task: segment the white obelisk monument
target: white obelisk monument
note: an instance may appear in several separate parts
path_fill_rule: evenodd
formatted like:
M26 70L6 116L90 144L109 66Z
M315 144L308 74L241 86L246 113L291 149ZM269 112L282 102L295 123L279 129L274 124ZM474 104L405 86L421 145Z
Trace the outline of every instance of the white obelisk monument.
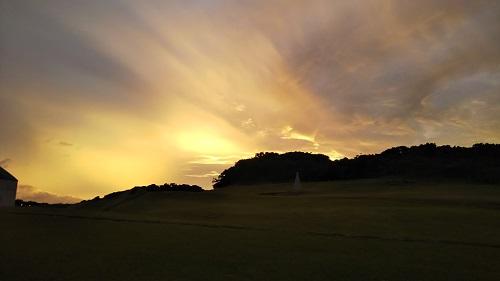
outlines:
M296 172L296 175L293 187L294 191L299 191L301 188L301 183L300 179L299 172Z

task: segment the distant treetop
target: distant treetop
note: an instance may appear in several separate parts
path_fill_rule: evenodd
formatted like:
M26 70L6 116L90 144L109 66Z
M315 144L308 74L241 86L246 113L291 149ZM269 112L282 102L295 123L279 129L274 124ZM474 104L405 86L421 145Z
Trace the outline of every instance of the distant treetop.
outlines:
M439 146L433 143L427 143L421 145L408 147L404 146L393 147L378 154L359 155L351 159L346 158L333 161L326 155L301 152L290 152L282 154L271 152L260 152L250 159L239 160L235 165L222 172L218 177L213 180L214 188L240 184L274 183L281 182L292 182L297 171L303 181L322 181L348 179L375 178L379 177L392 176L420 178L452 178L473 181L496 183L500 181L500 144L477 143L470 147L451 146L447 145Z

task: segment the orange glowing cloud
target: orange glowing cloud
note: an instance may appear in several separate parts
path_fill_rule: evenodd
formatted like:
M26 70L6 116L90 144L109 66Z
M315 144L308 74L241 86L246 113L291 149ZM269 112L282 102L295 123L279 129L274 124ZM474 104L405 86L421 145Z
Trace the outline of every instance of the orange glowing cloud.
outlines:
M467 145L476 142L498 142L500 136L499 61L500 8L496 3L485 1L401 1L384 0L328 1L199 1L92 1L72 2L9 1L0 12L0 38L2 42L0 80L0 120L9 120L0 124L0 159L9 159L9 167L24 184L36 186L51 193L87 198L135 185L168 182L196 183L208 188L212 177L239 159L250 157L256 152L301 150L327 154L334 159L379 151L389 146L431 142Z

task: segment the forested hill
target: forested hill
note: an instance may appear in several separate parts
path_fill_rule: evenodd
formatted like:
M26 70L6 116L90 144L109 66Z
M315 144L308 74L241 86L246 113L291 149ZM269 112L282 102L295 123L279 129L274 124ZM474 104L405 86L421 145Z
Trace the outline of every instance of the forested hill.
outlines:
M233 166L222 172L214 181L214 187L218 188L236 184L246 184L284 182L291 182L294 178L297 171L303 181L322 181L346 179L374 178L392 176L411 178L445 178L490 183L500 183L500 144L476 144L471 147L462 147L445 145L437 146L431 143L408 147L403 146L390 148L378 154L360 155L350 159L346 158L339 160L332 161L325 155L300 152L291 152L280 154L271 152L257 153L254 158L239 161Z

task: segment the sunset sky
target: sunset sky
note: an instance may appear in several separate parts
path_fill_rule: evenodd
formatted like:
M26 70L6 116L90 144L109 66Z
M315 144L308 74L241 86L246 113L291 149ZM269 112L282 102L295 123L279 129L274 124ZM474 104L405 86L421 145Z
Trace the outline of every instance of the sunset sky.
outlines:
M19 178L21 196L46 196L44 200L72 201L71 196L85 199L138 185L169 182L197 184L209 189L211 179L238 159L249 157L260 151L306 151L326 154L333 158L378 152L395 145L410 145L428 142L469 146L475 142L500 142L500 1L462 0L437 1L393 0L306 1L284 0L249 1L195 0L172 1L92 0L0 0L0 164Z

